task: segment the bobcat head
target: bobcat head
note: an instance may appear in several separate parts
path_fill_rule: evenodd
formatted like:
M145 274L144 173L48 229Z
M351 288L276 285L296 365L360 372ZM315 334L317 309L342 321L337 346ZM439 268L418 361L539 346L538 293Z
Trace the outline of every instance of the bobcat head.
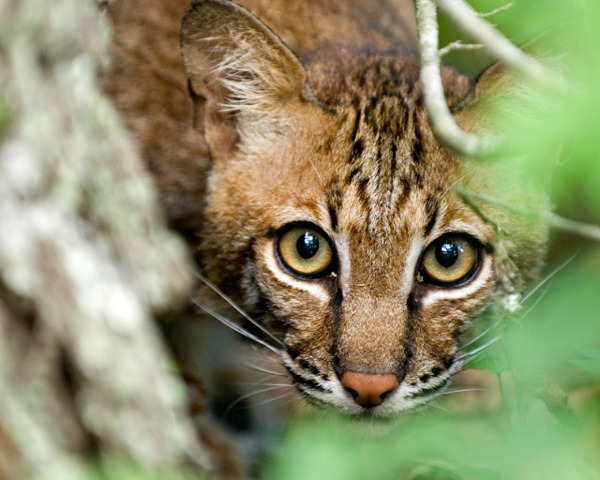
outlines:
M212 162L206 197L205 223L200 234L199 255L204 275L245 309L282 343L281 358L294 384L312 403L336 407L347 413L386 416L428 401L447 385L464 361L462 334L471 319L501 294L518 291L537 271L546 238L542 228L532 231L505 212L466 204L454 187L505 196L497 180L503 167L479 165L459 157L436 140L429 125L419 84L419 57L394 51L370 51L328 47L298 57L264 24L246 10L227 0L194 1L183 20L182 51L194 107L194 127L207 140ZM477 128L479 113L477 98L485 94L494 77L484 75L479 83L446 67L443 74L448 102L465 128ZM507 234L501 243L491 218L497 220ZM532 193L529 202L540 201Z

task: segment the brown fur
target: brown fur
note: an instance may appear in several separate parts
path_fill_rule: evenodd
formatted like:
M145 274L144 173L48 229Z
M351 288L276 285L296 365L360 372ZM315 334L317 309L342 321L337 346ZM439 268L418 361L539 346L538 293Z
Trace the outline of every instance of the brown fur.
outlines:
M493 189L494 181L485 170L457 157L435 139L427 120L419 79L419 60L414 54L415 34L411 1L285 1L247 0L240 2L262 20L224 0L196 1L187 13L182 33L182 47L193 104L186 97L186 75L178 59L177 32L186 1L155 1L135 11L129 2L116 2L109 12L115 27L114 64L106 79L107 89L137 137L159 189L170 221L189 238L204 274L268 327L280 335L287 349L282 358L299 390L318 403L334 404L351 414L363 411L339 385L339 377L346 370L369 374L396 374L402 383L395 400L386 401L375 412L385 416L417 404L447 382L460 365L460 336L470 318L504 289L521 288L540 262L544 233L528 242L524 227L502 212L486 211L518 234L499 245L493 225L453 192L457 183L474 190ZM332 240L337 256L335 274L312 280L294 278L277 259L278 232L291 223L307 221L319 226ZM482 267L466 285L440 288L421 279L419 260L426 247L447 232L470 234L477 242ZM459 109L473 94L474 81L445 67L443 73L449 106ZM460 112L462 124L477 129L478 107L470 106ZM508 257L496 262L494 252L506 248Z

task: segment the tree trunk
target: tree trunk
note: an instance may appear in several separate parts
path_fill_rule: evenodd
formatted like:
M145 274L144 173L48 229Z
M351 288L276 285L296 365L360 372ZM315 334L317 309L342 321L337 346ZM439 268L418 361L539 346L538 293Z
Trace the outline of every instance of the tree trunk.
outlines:
M4 0L0 7L0 265L0 480L75 479L89 478L88 460L115 457L151 469L177 468L187 464L209 472L210 460L185 416L183 386L165 367L167 355L153 320L153 314L183 299L191 286L184 245L165 228L151 183L133 146L109 103L101 95L95 80L97 66L103 61L108 32L98 11L100 0Z

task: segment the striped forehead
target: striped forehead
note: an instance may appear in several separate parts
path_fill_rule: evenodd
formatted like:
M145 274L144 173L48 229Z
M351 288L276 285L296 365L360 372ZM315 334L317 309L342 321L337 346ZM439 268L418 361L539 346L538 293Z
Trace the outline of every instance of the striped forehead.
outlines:
M401 62L391 57L365 57L336 69L330 61L319 65L328 74L320 77L315 69L315 91L319 98L332 107L339 122L332 130L332 135L340 142L335 150L323 149L334 154L325 161L334 168L324 169L332 174L326 181L326 203L333 223L343 223L342 219L360 226L369 237L382 239L412 234L415 228L425 229L430 222L436 205L448 190L456 164L456 159L448 154L435 139L428 122L419 81L419 58L405 58Z
M357 196L358 203L367 215L369 229L372 234L390 232L399 222L398 216L413 216L417 214L414 209L421 211L426 204L436 204L435 198L443 188L443 175L439 175L448 166L435 166L435 151L426 142L431 137L425 114L414 99L400 95L391 95L356 102L350 115L352 119L349 123L349 137L351 148L346 167L345 191ZM340 205L338 189L333 189L336 193L331 195L330 204Z

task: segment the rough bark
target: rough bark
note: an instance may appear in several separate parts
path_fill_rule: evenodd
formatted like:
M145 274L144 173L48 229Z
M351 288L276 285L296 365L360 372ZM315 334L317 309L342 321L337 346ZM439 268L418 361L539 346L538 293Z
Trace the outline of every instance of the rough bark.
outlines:
M73 479L87 478L87 460L117 456L154 470L192 464L209 471L209 459L184 415L183 387L165 367L167 356L153 320L153 313L184 298L191 284L182 243L165 229L150 180L110 104L100 94L95 81L96 66L104 59L104 49L108 33L98 11L99 1L65 0L4 0L0 5L0 263L0 480Z

